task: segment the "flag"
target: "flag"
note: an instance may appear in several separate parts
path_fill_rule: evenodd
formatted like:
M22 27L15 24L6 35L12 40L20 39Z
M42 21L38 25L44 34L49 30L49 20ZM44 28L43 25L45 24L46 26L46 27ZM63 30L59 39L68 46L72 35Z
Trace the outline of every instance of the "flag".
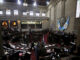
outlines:
M62 28L62 30L67 29L67 28L69 24L70 17L68 17L67 20Z
M60 26L60 22L59 19L57 25L58 23L58 29L61 31L63 31L65 28L66 30L69 24L70 17L68 16L67 20L63 26L63 27Z
M60 21L58 19L58 29L61 30Z

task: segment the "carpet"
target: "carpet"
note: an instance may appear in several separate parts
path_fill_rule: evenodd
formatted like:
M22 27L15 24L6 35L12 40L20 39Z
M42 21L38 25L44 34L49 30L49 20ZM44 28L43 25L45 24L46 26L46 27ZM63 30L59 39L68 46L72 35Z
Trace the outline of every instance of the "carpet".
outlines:
M36 60L35 51L33 49L32 51L31 54L32 52L31 56L31 60Z

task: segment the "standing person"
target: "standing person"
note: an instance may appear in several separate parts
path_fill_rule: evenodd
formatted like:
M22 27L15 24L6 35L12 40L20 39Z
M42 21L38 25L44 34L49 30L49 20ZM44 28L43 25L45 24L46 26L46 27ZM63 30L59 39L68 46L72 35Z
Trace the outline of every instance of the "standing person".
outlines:
M38 43L35 47L35 52L36 60L39 60L39 47Z
M34 47L34 42L32 40L31 45L31 52Z
M31 27L27 28L30 29L28 31L30 36L31 32Z
M31 27L27 28L30 30L28 32L29 36L29 40L31 43L32 39L32 36Z

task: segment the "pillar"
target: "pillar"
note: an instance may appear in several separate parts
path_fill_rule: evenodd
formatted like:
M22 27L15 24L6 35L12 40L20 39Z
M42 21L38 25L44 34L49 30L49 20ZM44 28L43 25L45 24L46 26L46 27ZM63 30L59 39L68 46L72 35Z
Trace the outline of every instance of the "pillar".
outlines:
M65 17L65 0L61 0L62 4L62 8L61 15L63 17Z
M2 42L1 31L1 23L0 26L0 59L3 55L3 53Z

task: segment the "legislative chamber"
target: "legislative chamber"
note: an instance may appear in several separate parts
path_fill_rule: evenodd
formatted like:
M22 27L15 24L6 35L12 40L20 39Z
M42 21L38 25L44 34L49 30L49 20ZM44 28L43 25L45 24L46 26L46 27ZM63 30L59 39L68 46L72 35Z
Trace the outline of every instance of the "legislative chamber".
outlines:
M0 0L0 60L80 60L80 0Z

